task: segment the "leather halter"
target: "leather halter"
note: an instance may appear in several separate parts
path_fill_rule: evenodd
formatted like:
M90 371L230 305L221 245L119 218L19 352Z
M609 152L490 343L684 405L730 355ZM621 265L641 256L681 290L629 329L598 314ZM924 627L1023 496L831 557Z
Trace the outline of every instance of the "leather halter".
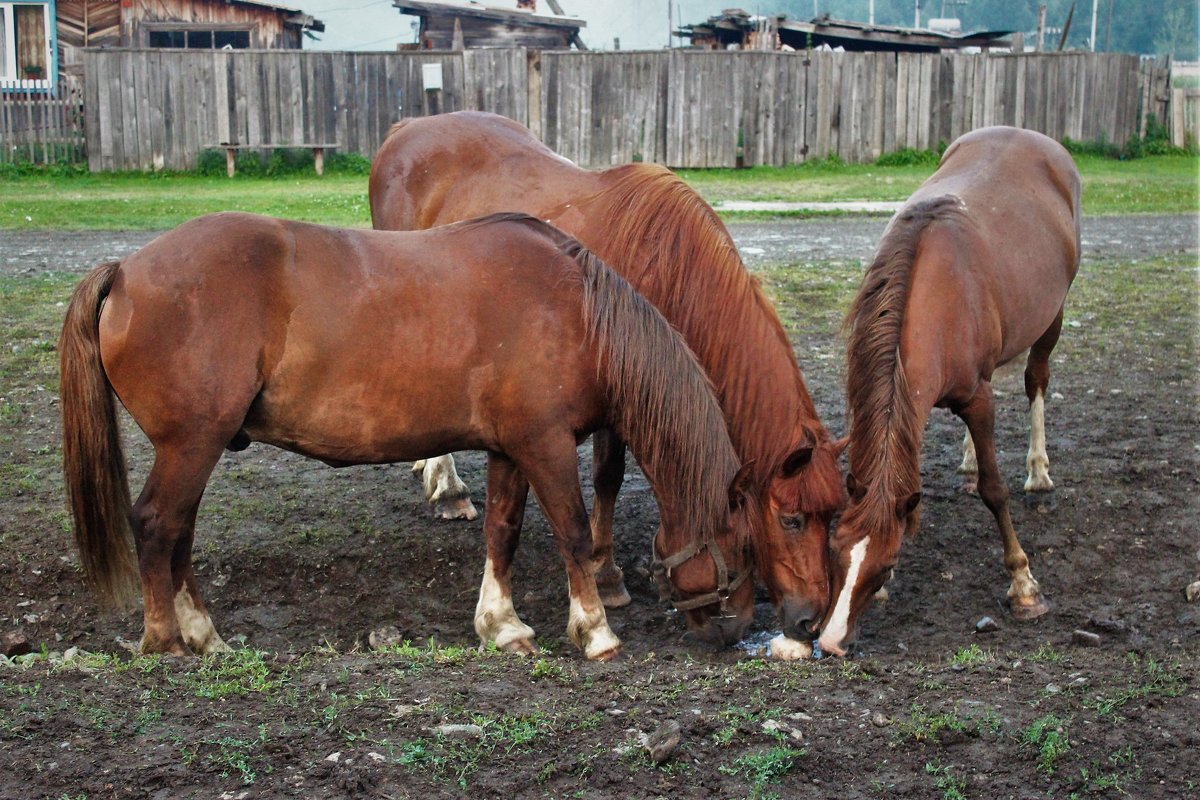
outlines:
M728 607L728 599L746 580L750 574L750 570L734 573L732 579L720 549L710 533L703 540L691 542L681 550L663 559L658 558L657 548L652 545L651 573L659 589L660 599L670 600L677 611L686 611L719 602L721 617L734 618ZM676 597L674 587L669 581L672 570L705 551L709 550L717 570L718 581L716 590L691 598ZM655 542L659 536L656 531Z

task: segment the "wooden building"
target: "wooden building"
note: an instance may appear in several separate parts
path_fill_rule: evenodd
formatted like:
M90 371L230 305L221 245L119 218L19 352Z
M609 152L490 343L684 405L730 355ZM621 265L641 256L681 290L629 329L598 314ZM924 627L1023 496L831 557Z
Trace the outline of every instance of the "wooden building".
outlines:
M420 18L416 48L431 50L459 50L484 47L525 47L533 49L568 49L573 45L579 49L586 49L578 33L587 23L577 18L564 16L559 13L547 14L536 12L536 3L527 3L518 8L493 7L474 2L394 0L393 4L401 14L411 15ZM557 2L549 0L551 8L557 12Z
M964 34L938 30L896 27L833 19L827 15L808 21L789 20L785 15L753 16L742 9L727 9L722 14L708 18L707 22L681 26L675 35L689 40L693 47L705 49L800 50L826 47L851 51L922 52L952 51L970 47L986 50L990 47L1008 47L1010 31L977 32Z
M81 48L90 47L217 49L301 49L306 32L324 30L324 23L297 9L276 3L247 0L22 0L12 3L0 2L0 89L23 91L55 90L60 79L70 80L81 75Z

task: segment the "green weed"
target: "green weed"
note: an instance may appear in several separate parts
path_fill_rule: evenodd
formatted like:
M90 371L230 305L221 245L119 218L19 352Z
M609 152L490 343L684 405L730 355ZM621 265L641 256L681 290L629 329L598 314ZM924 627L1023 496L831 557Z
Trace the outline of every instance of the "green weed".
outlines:
M1054 773L1057 761L1067 753L1071 747L1066 723L1054 714L1048 714L1034 721L1020 736L1021 744L1037 751L1037 765L1039 769L1049 775Z
M954 774L950 766L943 765L936 761L925 764L926 773L934 776L935 784L938 789L942 791L942 800L966 800L966 782Z
M931 713L922 704L914 703L911 708L908 719L896 721L895 734L898 738L911 738L919 742L938 741L944 732L973 733L970 725L953 712Z
M721 773L732 776L744 777L751 782L751 798L766 798L765 790L768 785L776 782L796 766L800 758L806 755L806 750L777 745L770 749L740 757L728 766L723 765L718 768Z

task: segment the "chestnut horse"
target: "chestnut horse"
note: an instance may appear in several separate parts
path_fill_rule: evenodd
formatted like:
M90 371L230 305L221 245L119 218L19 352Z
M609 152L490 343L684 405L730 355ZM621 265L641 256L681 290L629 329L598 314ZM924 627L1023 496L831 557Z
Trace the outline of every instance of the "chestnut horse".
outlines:
M264 442L339 466L412 460L455 448L488 450L487 561L474 624L481 639L514 651L533 652L533 632L515 613L508 578L531 486L553 530L569 578L569 636L588 658L607 659L619 650L595 586L592 542L579 481L576 444L599 427L612 427L628 440L659 500L662 523L654 544L678 595L694 602L687 621L702 638L727 643L738 639L751 619L754 601L748 550L759 499L743 491L738 461L711 386L678 334L627 283L565 234L532 218L510 213L413 234L339 229L226 212L187 222L126 258L94 269L73 293L60 342L65 474L85 574L101 596L116 600L132 588L135 564L126 545L131 522L144 603L143 653L225 650L207 612L191 564L195 517L207 480L222 451ZM139 499L130 507L113 392L150 440L156 457ZM445 330L454 330L455 347L440 344Z
M765 523L754 545L759 573L781 611L784 637L772 643L772 654L783 658L808 656L812 629L823 614L829 600L828 527L844 499L837 449L819 420L784 329L756 279L747 272L724 225L697 193L663 167L637 163L599 171L583 170L541 144L528 129L504 117L475 111L404 120L393 127L372 164L369 193L374 226L383 229L422 229L494 211L513 210L530 213L571 233L619 272L679 330L714 383L738 456L750 468L753 486L765 496ZM629 603L622 574L613 561L612 511L624 475L624 443L609 430L594 435L594 499L592 525L597 557L605 559L597 577L606 606ZM435 492L466 491L449 462L426 466L426 488L431 490L430 470L449 477Z
M919 526L920 450L925 423L934 406L947 408L966 422L975 457L968 450L965 468L977 464L979 496L994 516L1002 538L1011 612L1018 620L1040 616L1048 608L1015 533L1008 509L1008 490L996 464L992 371L1029 350L1025 376L1031 423L1027 491L1051 490L1045 446L1043 411L1050 355L1061 330L1064 299L1079 266L1080 178L1070 155L1052 139L1035 132L996 126L963 135L947 149L936 171L912 196L889 225L848 314L849 502L834 536L834 600L819 641L824 651L841 656L853 638L856 622L891 574L905 532L914 536Z

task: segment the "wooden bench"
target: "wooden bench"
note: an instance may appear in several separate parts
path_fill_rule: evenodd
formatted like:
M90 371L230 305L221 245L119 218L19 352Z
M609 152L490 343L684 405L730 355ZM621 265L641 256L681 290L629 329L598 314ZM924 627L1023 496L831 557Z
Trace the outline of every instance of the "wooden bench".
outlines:
M323 175L324 163L324 153L326 149L335 149L339 146L335 143L301 143L293 144L281 143L241 144L233 142L222 142L211 147L225 150L226 156L227 176L233 177L236 170L235 162L237 150L299 149L308 149L312 151L314 159L314 167L317 175Z

